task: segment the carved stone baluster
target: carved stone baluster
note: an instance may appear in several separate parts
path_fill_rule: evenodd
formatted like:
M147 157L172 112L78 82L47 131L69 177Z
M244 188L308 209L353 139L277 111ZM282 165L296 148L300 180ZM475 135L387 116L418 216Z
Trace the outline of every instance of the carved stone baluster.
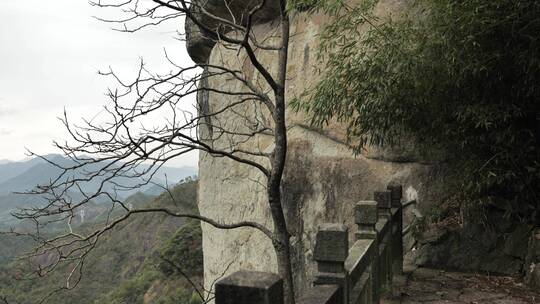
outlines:
M374 200L377 202L379 210L379 218L383 218L390 219L392 214L391 213L392 202L391 193L390 191L375 191L374 194Z
M370 239L374 241L373 245L375 249L370 259L370 266L368 271L370 272L371 281L370 291L371 299L370 303L379 303L380 299L379 263L378 250L379 245L378 242L378 234L376 228L376 224L379 217L379 211L377 201L360 201L355 206L355 222L358 227L358 231L356 234L356 239Z
M379 221L376 227L379 233L379 275L382 292L391 292L392 278L393 278L392 269L392 246L393 242L392 233L391 191L376 191L374 194L374 200L377 202L379 211Z
M215 300L216 304L283 304L283 280L276 274L261 272L239 271L217 282L215 286Z
M402 233L403 229L403 209L401 199L402 201L402 185L390 183L387 188L391 193L392 208L397 208L395 217L396 221L394 224L395 229L394 233L393 250L394 258L393 269L394 273L399 274L403 274L403 237Z
M344 263L348 255L348 229L346 226L339 224L325 223L320 226L316 238L316 242L314 252L314 259L317 263L318 271L315 278L314 285L339 285L342 289L344 303L348 303L347 276L344 266Z

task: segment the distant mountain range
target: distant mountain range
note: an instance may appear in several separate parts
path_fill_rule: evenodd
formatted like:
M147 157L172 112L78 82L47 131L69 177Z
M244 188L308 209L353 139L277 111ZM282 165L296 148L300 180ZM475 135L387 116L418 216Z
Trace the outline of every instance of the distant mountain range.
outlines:
M47 184L50 180L54 179L61 173L60 169L38 157L18 162L0 161L0 225L8 219L10 214L15 208L20 207L34 206L44 203L43 199L33 195L26 195L16 194L13 192L24 192L32 189L39 185ZM185 167L161 167L152 179L153 183L137 186L143 184L148 177L138 178L130 178L122 177L103 183L106 176L99 177L89 181L80 184L82 191L89 194L103 186L103 190L112 193L119 185L133 187L133 189L124 189L116 192L118 196L121 200L139 192L149 196L157 196L164 190L160 185L164 186L166 184L173 186L181 180L191 176L197 175L197 167L183 166ZM47 155L46 158L55 163L65 166L73 165L74 161L60 155ZM80 199L83 195L77 191L71 191L67 193L75 200ZM72 178L79 178L85 176L83 171L75 172L68 177ZM94 166L87 169L94 170L100 167ZM94 203L100 203L99 198ZM145 168L139 168L140 171Z

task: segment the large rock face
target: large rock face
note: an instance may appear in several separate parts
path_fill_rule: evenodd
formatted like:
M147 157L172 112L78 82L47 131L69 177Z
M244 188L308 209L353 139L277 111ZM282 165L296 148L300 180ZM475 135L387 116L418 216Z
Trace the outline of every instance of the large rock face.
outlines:
M384 189L389 182L398 182L404 186L405 199L417 199L417 213L425 213L443 198L444 173L436 163L428 161L413 149L414 144L403 140L403 145L390 151L373 147L368 148L362 155L354 156L346 140L346 128L335 121L323 129L312 129L303 115L288 111L287 115L289 147L282 191L293 244L296 286L299 291L308 286L315 270L312 255L317 227L324 222L346 223L352 235L355 231L353 223L353 204L360 200L372 199L373 191ZM227 223L250 220L272 227L262 174L253 168L225 158L217 158L201 152L199 163L199 208L202 214ZM203 245L206 288L211 288L218 278L238 270L277 271L275 256L270 242L263 234L252 229L219 230L203 224ZM292 19L289 52L287 95L289 100L306 90L314 83L317 65L315 58L319 33L326 21L325 16L296 14ZM245 54L210 40L203 32L196 35L191 34L187 45L196 62L228 67L242 71L245 77L257 84L263 82ZM211 119L222 128L244 131L240 114L259 115L260 122L267 120L262 110L255 106L238 106ZM441 250L431 244L424 248L425 255L418 260L425 264L439 263L435 266L459 266L456 260L447 257L454 252L443 239ZM239 99L206 91L198 96L200 111L214 111ZM246 91L240 82L227 76L215 76L205 80L202 85L229 91ZM260 41L275 34L276 22L272 20L274 10L269 8L267 18L260 17L253 28ZM275 74L276 51L257 50L257 56L262 64ZM272 151L272 141L270 137L258 136L243 144L247 147L259 147L261 151ZM215 137L214 145L225 147L230 139L226 136L218 136L219 129L201 128L202 137ZM380 14L387 14L401 10L401 1L381 1L378 9ZM414 216L406 211L403 225L408 225ZM200 29L187 22L188 33L195 33ZM520 268L521 262L512 260L511 271ZM415 246L415 240L406 240L408 250ZM480 248L478 256L480 266L484 250ZM466 255L470 250L462 246L459 252ZM521 251L510 256L521 258ZM483 232L479 232L478 238L484 238ZM505 246L512 246L500 241Z
M468 271L476 271L495 274L516 274L522 272L527 273L527 269L523 268L529 248L528 243L531 235L532 227L522 223L513 223L503 218L502 211L490 211L487 222L468 220L461 229L454 229L450 227L430 227L418 235L415 252L410 252L410 258L418 265L426 266L434 268L443 268L458 269Z
M430 204L438 191L434 186L438 176L433 166L419 161L408 149L389 151L370 149L364 155L354 156L346 142L344 126L334 123L322 130L310 128L304 116L289 111L287 121L290 128L286 171L284 177L283 192L287 218L293 239L296 286L300 291L309 284L315 269L312 257L315 235L318 225L325 222L344 223L353 228L353 204L359 200L372 199L372 191L384 189L389 182L394 181L404 184L406 198L418 198L422 207ZM201 152L199 163L199 208L204 215L226 222L253 220L272 228L265 192L263 176L255 169L224 158L216 158ZM205 273L205 281L208 288L223 275L239 270L276 271L275 255L269 241L262 233L249 229L223 231L203 224L203 242ZM317 35L326 21L323 16L307 16L300 14L293 17L291 30L292 34L289 57L287 96L291 98L301 93L315 81L316 69L315 52L318 42ZM226 48L219 44L213 45L208 59L199 55L205 53L209 45L205 45L200 49L195 48L198 42L193 40L191 54L198 54L196 60L242 70L246 76L256 83L259 76L244 54ZM236 99L211 92L206 92L198 96L200 109L211 111L230 103ZM239 91L243 86L237 81L224 77L211 77L205 85L216 88ZM239 128L237 114L227 111L219 115L219 123L230 128ZM275 24L270 21L255 26L255 32L261 39L274 33ZM276 59L276 52L258 50L257 54L261 62L272 71L272 65ZM271 149L272 143L269 138L257 137L250 142L264 149ZM399 2L390 1L382 4L381 11L390 11L398 6ZM201 131L208 135L219 131L206 129ZM224 138L213 143L217 145L226 145Z

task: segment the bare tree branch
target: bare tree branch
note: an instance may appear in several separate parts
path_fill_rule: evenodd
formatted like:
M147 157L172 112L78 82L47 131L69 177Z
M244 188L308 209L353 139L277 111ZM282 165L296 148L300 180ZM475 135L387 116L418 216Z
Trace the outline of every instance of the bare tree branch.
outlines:
M254 29L258 14L269 0L262 0L250 4L238 15L225 0L224 5L230 16L216 14L197 1L176 0L107 0L90 1L93 6L120 11L119 17L111 19L96 17L96 19L117 26L116 31L134 32L178 18L188 18L224 51L236 51L239 64L237 68L222 64L205 63L197 66L182 67L165 55L172 68L171 72L160 74L151 72L141 59L136 75L130 80L122 79L112 68L99 74L113 79L118 85L106 92L110 102L99 115L78 124L72 122L65 110L61 120L70 138L63 142L53 143L69 161L63 162L39 156L60 172L53 180L24 193L43 197L46 203L20 209L13 214L17 219L32 221L36 230L32 233L13 231L7 233L30 237L39 244L24 257L33 258L48 254L55 259L38 267L37 276L46 276L61 265L68 265L70 269L63 287L50 293L46 298L59 291L73 289L82 279L85 260L104 234L124 222L133 215L151 213L163 214L173 217L195 219L219 229L251 228L260 231L271 240L277 255L279 272L285 277L286 304L294 304L290 243L290 236L284 214L281 187L287 148L287 129L285 121L287 56L289 39L289 21L285 0L279 0L279 16L274 28L263 40L255 36ZM244 221L229 223L197 214L192 214L166 208L129 208L121 195L152 183L161 168L171 160L193 151L201 151L212 157L227 159L254 169L266 183L256 180L266 191L273 224L272 230L258 222ZM103 201L108 204L106 223L87 233L80 232L73 226L78 211L86 205L96 201ZM277 69L270 69L264 65L258 54L262 49L278 55L272 63ZM222 101L218 103L190 105L189 98L204 94ZM43 228L53 224L65 224L65 231L52 236L43 233ZM256 70L257 77L244 73L245 64ZM213 82L234 81L235 85L225 86L209 85ZM168 186L164 190L175 200ZM270 139L273 144L260 144Z

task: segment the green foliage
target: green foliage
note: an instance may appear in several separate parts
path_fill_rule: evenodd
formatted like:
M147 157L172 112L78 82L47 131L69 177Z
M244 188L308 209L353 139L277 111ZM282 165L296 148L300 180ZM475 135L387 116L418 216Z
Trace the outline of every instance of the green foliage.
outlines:
M186 290L182 290L182 291L177 293L173 295L168 296L158 300L157 304L189 304L190 299L190 295Z
M145 295L152 294L152 303L162 303L167 304L178 303L182 304L191 302L193 288L184 278L177 275L167 275L161 271L159 265L161 261L160 256L164 254L181 266L184 261L188 261L190 277L196 282L202 281L202 267L194 261L202 260L202 252L193 245L201 243L200 227L189 221L160 214L151 213L131 217L103 237L85 261L84 275L78 287L70 291L63 291L52 296L44 303L78 303L83 304L100 303L142 303ZM51 291L63 285L70 270L64 265L46 277L33 280L23 280L31 271L28 264L15 261L8 264L9 258L29 248L32 244L20 239L5 236L0 238L0 297L4 296L12 303L36 303ZM197 193L197 181L187 180L171 189L171 193L166 193L151 201L144 202L142 195L137 197L139 207L165 207L176 211L197 213L196 201ZM102 226L102 222L89 222L79 227L86 233ZM17 246L9 250L1 248L4 244ZM174 250L182 250L184 257ZM37 266L33 262L32 270ZM187 248L194 248L188 253ZM103 218L99 215L95 220Z
M159 268L165 275L171 275L177 272L175 266L181 269L184 274L191 275L200 274L201 269L203 269L202 246L202 233L199 221L191 220L178 230L172 238L167 241L161 253L162 260L159 264ZM174 263L174 266L170 264L170 262Z
M204 302L196 292L191 293L191 294L184 289L183 291L160 299L155 303L160 304L201 304Z
M188 303L189 304L201 304L203 303L203 299L201 299L200 295L194 292L193 292L191 297Z
M114 304L137 303L143 303L145 293L151 286L154 281L159 278L159 274L154 271L146 271L141 273L135 277L123 283L113 291L109 297L107 298L106 303Z
M320 1L311 5L310 10L321 9L336 18L322 32L319 53L322 69L322 80L293 105L297 110L302 109L310 114L314 125L323 126L333 119L346 123L350 140L358 152L368 144L393 146L402 138L414 139L420 150L445 150L444 158L456 174L456 189L465 191L468 199L492 203L498 198L506 201L498 208L507 208L508 214L539 221L540 150L539 146L540 132L540 2L532 0L524 1L498 0L434 0L430 1L418 1L393 18L381 18L372 13L377 1L362 1L360 5L351 7L339 2Z

